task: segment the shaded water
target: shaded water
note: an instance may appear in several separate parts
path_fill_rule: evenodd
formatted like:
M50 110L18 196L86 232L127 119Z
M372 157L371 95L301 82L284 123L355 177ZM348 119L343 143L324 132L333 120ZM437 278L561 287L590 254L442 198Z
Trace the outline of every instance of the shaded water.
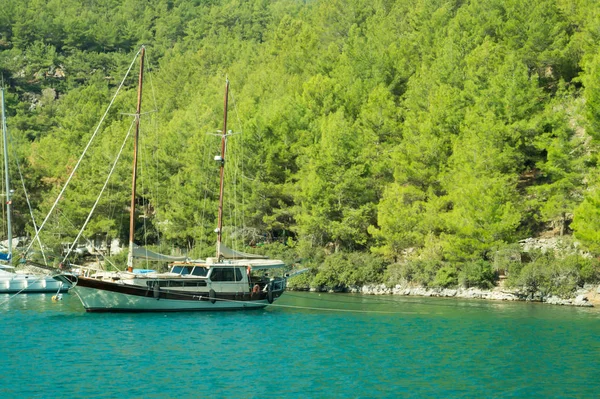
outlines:
M186 398L217 397L221 398L300 397L351 397L595 397L600 391L600 309L561 307L537 304L445 299L323 294L290 292L266 310L214 313L123 314L86 314L76 296L64 295L63 301L52 303L51 294L23 295L5 302L8 296L0 297L0 332L4 339L0 351L0 398L55 398L59 397L128 398Z

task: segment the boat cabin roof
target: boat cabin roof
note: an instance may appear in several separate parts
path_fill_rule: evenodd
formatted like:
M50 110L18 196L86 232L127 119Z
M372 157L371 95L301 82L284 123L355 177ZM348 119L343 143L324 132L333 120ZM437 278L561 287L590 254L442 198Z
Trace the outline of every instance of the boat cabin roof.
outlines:
M202 267L206 268L217 267L250 267L253 269L267 269L282 268L286 267L285 263L280 260L262 259L240 259L217 261L213 258L209 258L205 261L202 260L185 262L172 262L171 267L179 266L192 267Z

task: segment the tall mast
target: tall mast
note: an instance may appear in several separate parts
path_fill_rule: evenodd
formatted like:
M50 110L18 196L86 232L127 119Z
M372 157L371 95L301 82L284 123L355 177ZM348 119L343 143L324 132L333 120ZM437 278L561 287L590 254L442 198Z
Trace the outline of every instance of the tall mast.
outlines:
M1 94L2 110L2 122L3 142L4 152L5 174L6 198L7 224L8 252L8 263L12 265L12 236L11 213L11 207L12 203L11 198L11 192L9 182L8 148L7 131L6 119L4 101L4 86L0 90Z
M138 90L137 107L135 117L134 148L132 174L132 192L131 196L130 219L129 246L127 266L127 271L132 272L133 270L133 251L134 243L135 221L135 201L136 191L137 169L138 140L139 134L140 115L141 111L143 76L144 64L145 48L142 47L140 57L140 68L138 84Z
M217 239L217 251L216 256L218 260L220 258L222 237L222 228L223 206L224 182L224 172L225 156L227 133L227 120L228 102L229 80L226 78L226 83L224 101L224 119L221 140L220 170L220 184L219 199L218 216Z

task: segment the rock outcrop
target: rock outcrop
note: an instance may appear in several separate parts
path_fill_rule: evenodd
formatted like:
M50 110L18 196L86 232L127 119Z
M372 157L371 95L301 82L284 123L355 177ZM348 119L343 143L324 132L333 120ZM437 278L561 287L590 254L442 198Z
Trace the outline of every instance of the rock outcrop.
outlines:
M572 298L561 298L553 295L545 296L541 293L526 293L499 287L493 289L467 288L432 288L408 286L397 285L393 287L389 287L384 284L372 284L361 286L352 286L344 289L340 288L334 289L323 288L319 289L311 289L310 291L344 292L357 293L368 295L394 295L411 296L434 297L452 297L468 299L477 299L507 301L526 301L541 302L555 305L589 307L594 306L594 302L600 303L600 288L586 287L576 292L576 296ZM596 301L596 292L598 295L598 300ZM589 296L593 296L591 301Z

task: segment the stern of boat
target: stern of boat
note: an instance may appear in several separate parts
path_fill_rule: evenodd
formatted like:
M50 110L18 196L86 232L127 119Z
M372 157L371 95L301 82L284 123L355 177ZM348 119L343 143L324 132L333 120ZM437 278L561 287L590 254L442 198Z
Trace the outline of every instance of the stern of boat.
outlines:
M270 280L267 290L268 290L268 296L267 298L270 304L271 303L282 295L285 291L287 284L287 277L276 277Z

